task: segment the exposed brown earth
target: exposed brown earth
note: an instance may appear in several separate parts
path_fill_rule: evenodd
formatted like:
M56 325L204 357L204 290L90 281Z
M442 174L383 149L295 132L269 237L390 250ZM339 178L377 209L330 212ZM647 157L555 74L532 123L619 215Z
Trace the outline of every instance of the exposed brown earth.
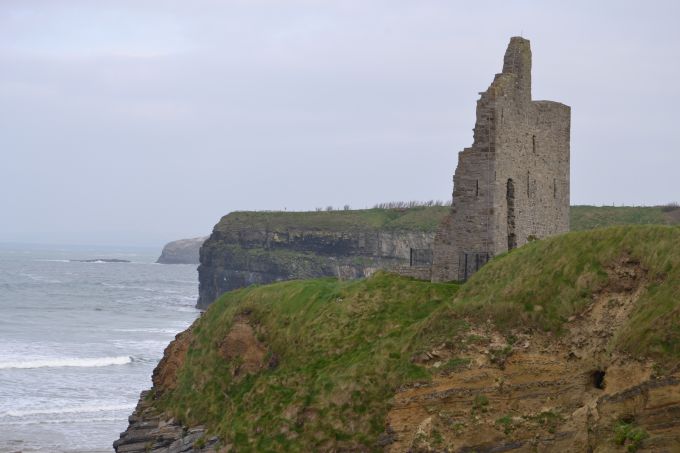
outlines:
M219 349L221 357L234 365L231 375L238 377L255 373L268 366L274 368L277 364L278 360L276 356L269 357L268 348L258 340L257 333L258 326L253 327L253 323L249 319L247 314L241 314L235 319L231 328L225 337L220 343ZM154 371L152 377L153 385L157 396L168 390L176 388L177 373L184 364L187 352L193 339L192 331L193 325L185 331L179 333L171 343L166 347L163 357Z
M607 271L609 275L609 284L594 296L594 301L585 312L569 321L567 334L559 338L539 332L518 332L504 337L490 324L478 328L453 342L415 358L433 369L445 369L430 383L398 391L387 418L386 451L526 452L543 451L586 452L633 451L680 452L680 375L677 371L662 378L656 376L657 365L646 360L610 353L611 340L617 335L647 283L647 272L634 260L624 257Z
M166 347L163 357L153 372L152 378L153 386L158 394L176 388L176 378L178 370L182 367L192 339L192 331L193 325L186 330L176 335L175 339Z
M255 373L264 368L268 350L266 346L257 339L255 330L248 319L246 315L241 315L235 321L229 332L220 345L219 351L223 358L233 364L232 376L237 377Z

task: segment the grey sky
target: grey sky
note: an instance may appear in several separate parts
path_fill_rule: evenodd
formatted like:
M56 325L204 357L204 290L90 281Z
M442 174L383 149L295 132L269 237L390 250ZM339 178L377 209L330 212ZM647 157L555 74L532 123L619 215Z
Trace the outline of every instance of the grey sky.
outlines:
M364 207L386 200L448 199L458 151L471 144L476 99L501 69L503 52L511 36L521 34L532 41L534 98L560 101L572 106L572 204L657 204L679 200L680 140L677 107L680 103L680 2L570 1L375 1L367 0L117 1L0 0L0 241L159 244L171 239L208 234L221 215L236 209L312 210L326 205Z

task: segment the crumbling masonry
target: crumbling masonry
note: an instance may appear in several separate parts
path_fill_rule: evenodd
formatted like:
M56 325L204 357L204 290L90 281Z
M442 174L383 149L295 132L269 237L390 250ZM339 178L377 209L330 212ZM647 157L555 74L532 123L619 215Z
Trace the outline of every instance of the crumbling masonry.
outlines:
M505 54L502 73L496 75L491 85L478 101L473 145L459 153L459 159L454 178L452 209L440 226L435 239L431 277L433 281L466 280L493 256L520 246L531 240L569 231L570 107L554 101L531 101L531 53L529 40L513 36Z

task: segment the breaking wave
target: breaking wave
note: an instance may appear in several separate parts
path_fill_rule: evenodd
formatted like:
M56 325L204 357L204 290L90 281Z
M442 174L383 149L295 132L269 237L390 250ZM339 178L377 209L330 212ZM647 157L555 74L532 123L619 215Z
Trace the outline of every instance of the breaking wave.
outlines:
M134 360L129 356L118 356L114 357L90 358L71 358L49 359L45 359L25 361L16 361L0 362L0 369L27 369L36 368L59 367L100 367L116 365L122 365L130 363Z
M126 411L134 408L135 404L105 404L101 405L84 405L64 407L58 407L42 409L11 410L1 415L12 417L21 417L39 415L52 415L63 414L86 413L108 412L117 411Z

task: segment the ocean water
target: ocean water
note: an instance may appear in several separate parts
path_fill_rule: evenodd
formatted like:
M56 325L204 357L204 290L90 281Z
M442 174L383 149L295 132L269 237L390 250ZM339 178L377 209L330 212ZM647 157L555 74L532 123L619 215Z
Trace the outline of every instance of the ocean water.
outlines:
M127 418L134 408L141 391L150 387L152 371L169 341L196 318L197 277L195 265L154 265L159 251L71 248L52 249L36 247L0 246L0 452L112 452L112 443L127 426ZM131 263L74 262L70 259L123 258Z

